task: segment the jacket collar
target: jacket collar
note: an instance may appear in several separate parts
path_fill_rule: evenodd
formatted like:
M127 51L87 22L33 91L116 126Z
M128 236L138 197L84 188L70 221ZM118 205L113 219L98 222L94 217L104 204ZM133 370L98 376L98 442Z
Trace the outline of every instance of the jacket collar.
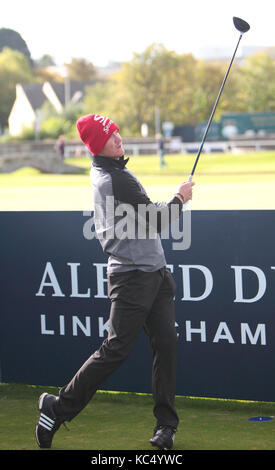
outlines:
M124 155L117 160L113 158L105 157L96 155L92 157L93 161L92 163L93 165L94 166L106 168L115 168L124 169L129 159L129 158L124 159Z

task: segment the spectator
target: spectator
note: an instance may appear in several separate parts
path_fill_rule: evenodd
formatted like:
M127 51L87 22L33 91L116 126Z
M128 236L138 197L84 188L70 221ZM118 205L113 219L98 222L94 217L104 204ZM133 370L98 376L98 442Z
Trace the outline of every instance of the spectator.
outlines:
M56 150L58 155L60 156L61 160L64 160L65 148L65 141L63 136L61 134L58 139L56 145Z
M164 140L161 134L157 134L156 138L157 140L158 147L159 163L160 168L164 167L168 166L167 165L164 159L165 155Z

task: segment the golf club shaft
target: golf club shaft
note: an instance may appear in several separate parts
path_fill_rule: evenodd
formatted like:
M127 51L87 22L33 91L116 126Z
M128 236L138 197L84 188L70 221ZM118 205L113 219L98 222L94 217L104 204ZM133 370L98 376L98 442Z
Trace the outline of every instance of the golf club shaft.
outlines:
M214 106L205 131L203 137L197 156L190 175L188 181L192 181L192 179L201 153L212 121L222 92L226 81L228 76L233 62L242 36L242 34L241 33L236 47L229 66L226 73L223 81L218 95Z

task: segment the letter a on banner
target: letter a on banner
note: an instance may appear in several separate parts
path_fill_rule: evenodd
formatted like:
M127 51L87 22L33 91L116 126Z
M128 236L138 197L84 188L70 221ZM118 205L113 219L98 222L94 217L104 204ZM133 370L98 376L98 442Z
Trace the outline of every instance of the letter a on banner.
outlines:
M51 263L47 261L45 269L42 279L38 292L34 295L39 296L44 296L46 295L42 292L44 288L45 287L51 287L54 291L53 296L58 297L65 297L65 294L63 294L60 287L53 268ZM46 279L48 275L50 279L50 282L46 282Z

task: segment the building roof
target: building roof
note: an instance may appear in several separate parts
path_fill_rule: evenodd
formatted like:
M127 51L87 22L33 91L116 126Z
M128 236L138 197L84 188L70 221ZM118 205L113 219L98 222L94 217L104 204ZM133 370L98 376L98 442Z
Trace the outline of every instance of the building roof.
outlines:
M34 83L30 84L21 84L22 87L33 109L35 110L39 109L48 98L46 96L43 92L43 83ZM70 98L71 100L78 91L84 96L86 87L94 85L98 80L95 80L87 82L71 81L69 83L69 88ZM64 106L66 101L65 83L48 81L55 93L60 103Z
M77 92L81 92L83 96L85 93L85 89L87 86L91 86L95 84L98 80L94 80L92 81L87 82L71 81L69 83L69 87L70 99L72 99ZM59 100L62 105L65 105L65 98L66 94L65 87L65 83L48 81L52 87Z
M42 90L43 84L31 83L33 84L21 84L22 87L33 109L36 110L40 108L43 104L47 98L46 97Z

